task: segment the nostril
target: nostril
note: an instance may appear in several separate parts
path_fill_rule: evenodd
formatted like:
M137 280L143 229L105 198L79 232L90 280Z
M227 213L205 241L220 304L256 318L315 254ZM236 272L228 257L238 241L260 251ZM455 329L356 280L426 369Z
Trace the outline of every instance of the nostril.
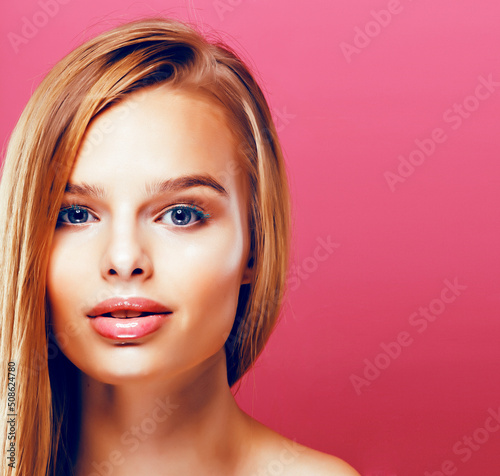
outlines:
M143 269L141 268L136 268L132 271L132 275L139 275L144 273ZM109 271L109 274L112 275L117 275L118 273L116 270L111 268Z

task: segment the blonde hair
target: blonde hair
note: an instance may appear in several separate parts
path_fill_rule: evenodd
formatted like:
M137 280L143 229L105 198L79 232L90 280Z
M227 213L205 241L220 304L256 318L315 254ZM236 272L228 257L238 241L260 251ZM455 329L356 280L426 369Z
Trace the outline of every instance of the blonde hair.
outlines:
M55 474L63 470L62 455L69 450L64 441L64 396L59 394L66 381L51 374L50 337L46 297L46 275L51 244L60 205L69 174L90 121L100 112L125 98L133 91L153 84L166 83L182 88L192 87L210 94L225 110L239 144L238 153L241 165L248 177L250 189L249 220L254 275L251 283L242 285L233 329L226 342L228 380L230 387L241 378L260 354L276 323L284 297L289 253L290 201L285 165L270 111L263 93L247 67L231 49L219 41L210 42L193 28L179 21L160 18L152 18L126 24L104 33L77 48L53 67L32 96L14 130L9 143L0 186L0 273L1 351L4 373L9 360L16 363L16 468L8 467L5 457L0 464L1 475L27 475ZM6 409L7 387L5 377L0 388L2 409ZM7 442L3 430L0 439L4 446Z

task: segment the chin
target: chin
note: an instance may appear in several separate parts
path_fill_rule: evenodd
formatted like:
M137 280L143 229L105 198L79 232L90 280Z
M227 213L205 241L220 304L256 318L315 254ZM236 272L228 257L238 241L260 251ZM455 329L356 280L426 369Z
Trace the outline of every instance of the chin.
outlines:
M96 381L106 384L113 385L159 383L176 382L180 385L206 377L213 377L221 372L225 372L226 359L224 346L215 345L211 348L198 351L187 355L178 348L169 352L165 349L166 345L151 347L139 343L123 342L117 342L103 348L99 346L93 348L95 352L89 353L89 347L83 352L75 352L67 357L85 374Z
M160 372L156 371L150 367L152 366L136 364L138 365L127 365L126 367L118 366L108 366L97 369L93 369L83 372L95 380L108 385L118 385L144 383L147 381L158 379Z
M72 363L81 370L86 375L99 382L111 385L119 385L129 383L137 383L157 378L161 378L161 374L170 373L168 369L162 368L159 361L151 356L146 354L136 345L124 345L116 344L112 352L106 352L105 355L94 355L85 360L85 362L80 361Z

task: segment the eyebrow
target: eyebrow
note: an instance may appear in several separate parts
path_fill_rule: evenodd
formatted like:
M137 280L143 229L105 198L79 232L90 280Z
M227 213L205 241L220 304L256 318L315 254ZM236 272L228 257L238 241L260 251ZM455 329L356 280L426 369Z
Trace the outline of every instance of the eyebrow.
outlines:
M206 187L211 188L224 197L228 197L229 195L225 188L214 178L207 174L193 174L189 175L185 175L162 181L155 181L145 186L146 193L151 196L169 192L179 191L196 187ZM106 196L105 190L101 187L83 183L79 185L67 182L65 189L65 193L73 195L77 195L102 199Z

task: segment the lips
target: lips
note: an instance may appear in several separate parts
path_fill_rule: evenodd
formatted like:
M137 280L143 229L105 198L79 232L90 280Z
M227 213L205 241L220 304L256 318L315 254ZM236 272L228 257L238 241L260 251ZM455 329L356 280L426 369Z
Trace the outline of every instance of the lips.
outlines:
M121 298L110 298L98 304L87 313L88 317L94 317L101 316L118 318L141 317L154 314L167 314L172 312L172 311L159 303L150 299L138 297Z
M127 341L140 338L158 331L169 319L168 318L172 311L155 301L149 299L137 297L123 298L118 297L106 300L98 304L86 314L90 319L90 325L97 333L106 338L114 340Z

